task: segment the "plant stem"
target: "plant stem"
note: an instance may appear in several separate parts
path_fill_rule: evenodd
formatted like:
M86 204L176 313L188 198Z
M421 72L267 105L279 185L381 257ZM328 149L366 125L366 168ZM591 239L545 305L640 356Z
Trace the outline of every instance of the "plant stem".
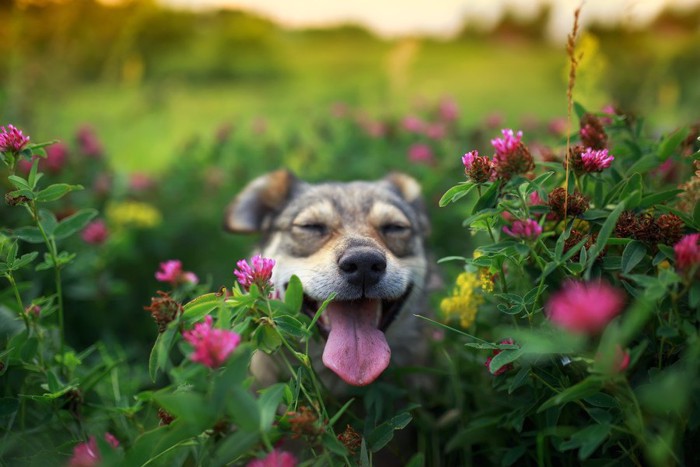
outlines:
M49 237L41 223L39 218L35 202L32 201L30 209L33 218L44 240L52 260L54 267L54 276L56 293L58 310L59 338L60 342L59 350L62 357L65 353L64 313L62 286L60 267L58 263L57 247L54 239ZM65 370L65 363L63 358L60 358L60 368L63 373Z
M13 276L10 272L4 276L9 280L11 285L16 299L19 306L19 311L22 318L24 320L27 331L28 334L30 330L30 325L28 317L25 311L24 306Z

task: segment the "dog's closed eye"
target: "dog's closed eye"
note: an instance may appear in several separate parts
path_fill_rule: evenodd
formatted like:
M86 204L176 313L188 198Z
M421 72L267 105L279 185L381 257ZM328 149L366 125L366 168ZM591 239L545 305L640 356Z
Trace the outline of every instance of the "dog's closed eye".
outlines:
M305 222L303 223L296 223L292 225L292 229L297 231L301 233L319 235L326 235L330 229L325 224L318 222Z
M380 230L383 235L398 235L405 234L410 232L411 228L410 226L402 223L387 223L380 226Z

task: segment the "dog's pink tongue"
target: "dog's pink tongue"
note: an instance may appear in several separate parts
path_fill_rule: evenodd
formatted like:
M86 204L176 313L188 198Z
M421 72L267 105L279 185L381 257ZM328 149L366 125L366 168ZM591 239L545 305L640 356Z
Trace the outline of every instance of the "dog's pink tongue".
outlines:
M379 303L375 300L362 300L354 302L332 302L324 312L329 320L330 332L323 353L323 363L347 383L356 386L363 386L371 383L386 369L390 361L391 351L384 335L376 326L376 316Z

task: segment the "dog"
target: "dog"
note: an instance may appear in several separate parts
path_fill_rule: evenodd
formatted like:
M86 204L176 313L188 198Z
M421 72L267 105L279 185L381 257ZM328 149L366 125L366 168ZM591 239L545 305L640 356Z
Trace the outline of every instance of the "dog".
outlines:
M329 182L314 184L302 181L287 170L278 170L261 176L245 186L226 209L224 225L228 231L236 233L256 233L262 236L258 254L276 260L271 281L282 297L292 275L297 275L303 285L304 295L302 311L312 318L324 300L334 293L334 298L317 322L323 341L309 348L312 364L324 383L334 392L343 392L343 385L364 386L376 380L391 363L400 366L423 364L427 353L425 330L415 315L426 313L426 286L429 279L429 262L425 247L430 227L419 183L403 173L392 173L377 181ZM279 380L279 370L265 353L256 352L250 368L256 380L265 385Z

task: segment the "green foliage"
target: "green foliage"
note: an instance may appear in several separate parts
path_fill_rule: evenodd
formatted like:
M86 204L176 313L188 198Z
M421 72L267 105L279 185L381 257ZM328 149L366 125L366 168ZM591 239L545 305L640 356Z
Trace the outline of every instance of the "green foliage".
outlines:
M465 347L492 352L486 363L492 383L476 382L470 370L454 376L471 383L464 398L470 400L474 411L460 417L446 446L449 453L478 464L563 465L589 461L612 464L685 465L698 461L692 444L698 439L700 373L697 366L699 311L696 293L700 264L685 261L677 243L699 230L694 218L695 205L682 200L689 195L660 176L662 163L691 175L691 155L698 145L684 128L656 141L625 117L615 116L605 126L608 152L615 157L612 165L593 172L578 168L566 173L567 164L538 163L530 182L518 176L483 183L464 223L475 236L488 231L490 242L482 240L473 259L462 258L466 273L492 274L495 291L481 290L484 301ZM578 314L584 321L607 306L603 296L570 295L566 304L559 297L573 288L572 280L582 284L606 284L625 296L625 305L595 329L584 327L581 320L561 321L561 313ZM555 187L568 186L568 197L580 192L590 203L581 214L557 215ZM531 235L509 235L506 230L530 218L542 231ZM446 191L444 206L465 189L463 183ZM582 121L588 112L579 104L575 107ZM583 136L573 135L571 145L578 145ZM577 168L574 150L568 165ZM465 355L461 358L468 362L476 357Z

